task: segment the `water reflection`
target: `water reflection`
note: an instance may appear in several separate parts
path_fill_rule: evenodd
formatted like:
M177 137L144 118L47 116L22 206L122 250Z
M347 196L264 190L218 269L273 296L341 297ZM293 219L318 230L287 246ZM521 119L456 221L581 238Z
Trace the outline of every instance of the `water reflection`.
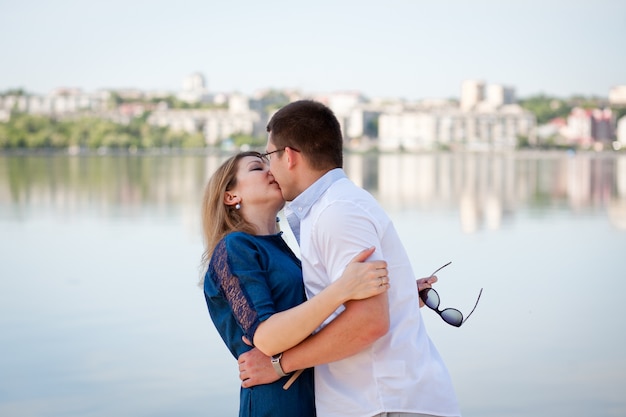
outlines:
M615 227L625 230L626 215L624 211L626 182L626 155L616 156L612 155L555 153L533 154L486 154L455 153L451 154L385 154L375 157L349 156L346 163L349 176L363 187L370 190L386 207L393 210L415 208L449 210L458 210L463 231L471 233L483 228L497 230L520 208L541 209L549 207L568 208L575 212L608 209L609 219Z
M549 153L531 154L440 153L436 154L414 154L346 155L346 172L356 183L369 190L389 209L458 210L462 230L469 233L482 229L498 230L514 215L519 207L538 209L553 207L566 208L574 212L605 210L612 225L626 231L626 155ZM148 206L154 213L180 206L191 223L195 225L199 195L208 177L228 155L218 154L205 156L114 156L106 157L28 156L0 157L0 202L11 217L27 216L30 209L41 207L69 216L76 210L94 210L102 215L117 216L139 215Z

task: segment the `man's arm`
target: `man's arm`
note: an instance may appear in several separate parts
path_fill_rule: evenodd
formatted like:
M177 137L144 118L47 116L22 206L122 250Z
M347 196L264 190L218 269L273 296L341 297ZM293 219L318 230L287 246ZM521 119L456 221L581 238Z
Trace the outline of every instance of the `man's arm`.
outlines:
M337 339L324 342L322 338L326 336L330 338L345 337L345 335L335 333L338 329L333 330L334 334L327 333L328 330L335 328L344 314L349 311L353 314L360 315L355 309L360 308L369 308L366 304L355 301L346 305L346 310L320 332L309 338L299 345L285 352L281 361L282 366L284 371L289 373L295 370L317 365L328 361L340 360L352 355L367 347L368 343L363 343L363 348L357 349L360 343L365 342L363 332L356 335L359 340L344 344L338 344L334 343ZM240 378L243 382L241 386L246 387L273 382L277 380L278 376L270 362L270 358L256 348L240 356L239 360L240 366ZM430 288L438 280L436 275L416 280L418 293L421 289ZM317 349L315 343L322 343L326 348L320 346L319 356L307 349ZM420 308L424 305L420 298ZM316 337L316 342L311 341ZM357 302L360 306L354 306ZM357 351L352 352L353 348ZM347 316L342 319L347 319Z
M344 359L357 353L368 347L379 338L386 334L389 328L388 302L387 293L363 300L350 301L346 303L344 311L319 332L311 336L298 345L284 352L281 361L281 366L284 372L288 373L326 363ZM238 359L242 387L246 388L252 386L274 382L279 378L271 363L270 358L255 348L243 354Z
M377 296L367 299L350 301L345 304L346 310L331 322L321 331L311 336L298 345L284 353L281 361L285 373L343 359L361 351L369 346L389 331L389 309L387 292ZM432 287L437 281L436 275L415 281L419 290Z
M288 351L284 352L281 362L285 372L289 372L339 360L344 359L357 353L368 347L389 331L389 319L388 298L386 293L365 300L351 301L345 304L346 309L322 330Z

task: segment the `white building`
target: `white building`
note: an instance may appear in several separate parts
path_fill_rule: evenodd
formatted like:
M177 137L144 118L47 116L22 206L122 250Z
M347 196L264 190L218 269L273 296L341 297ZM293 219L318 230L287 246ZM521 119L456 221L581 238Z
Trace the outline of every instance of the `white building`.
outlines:
M609 92L609 103L612 105L626 105L626 85L620 85L611 88Z
M588 146L592 143L591 124L591 111L580 108L573 108L567 119L567 128L564 132L569 142L572 143L584 146Z
M351 138L359 137L363 135L363 116L359 108L360 105L364 100L359 92L349 92L337 92L315 97L315 100L325 103L333 112L337 118L341 127L343 137L345 142Z
M193 73L183 79L182 87L182 91L178 93L178 99L185 102L192 103L206 102L209 100L209 96L204 75L200 73Z
M245 114L250 111L249 98L242 94L235 93L228 96L227 100L229 112L232 114Z
M617 123L616 136L616 141L620 149L626 149L626 116L622 116L618 121Z
M462 111L469 111L475 108L478 104L484 100L485 82L478 80L466 80L462 82L461 90L461 94L460 107Z
M495 109L502 106L507 105L514 104L516 100L515 93L515 89L511 87L505 86L498 84L489 84L487 87L486 101L488 102L491 108Z
M351 110L349 117L346 120L346 130L344 136L347 140L362 139L372 140L378 136L378 130L376 126L381 112L379 109L373 106L363 105L359 105Z
M146 121L153 126L167 127L175 131L184 131L188 133L203 133L207 145L216 145L222 140L237 134L253 135L260 118L258 112L250 111L247 97L240 95L233 95L228 98L229 109L160 109L152 112Z
M435 149L441 146L456 149L481 150L494 149L514 149L520 136L528 137L532 144L535 138L536 121L534 115L517 105L508 105L494 111L462 111L456 108L445 108L426 111L412 111L390 112L382 113L379 119L378 144L380 150L428 150Z
M567 119L567 125L563 132L565 139L571 144L586 147L591 146L593 142L608 142L612 140L614 134L613 117L611 110L609 108L603 109L585 109L577 107L573 109Z
M516 104L516 99L515 88L499 84L490 84L486 85L483 81L477 80L466 80L462 82L461 93L460 107L462 111L490 111L506 105Z
M396 150L411 150L432 149L434 146L436 117L432 114L424 112L412 111L404 111L397 113L385 113L380 115L378 127L378 148L383 151Z
M57 89L46 95L25 95L0 97L0 110L12 111L14 110L25 113L44 115L62 115L73 114L81 112L99 112L107 109L109 103L110 93L104 90L91 93L85 93L78 89Z

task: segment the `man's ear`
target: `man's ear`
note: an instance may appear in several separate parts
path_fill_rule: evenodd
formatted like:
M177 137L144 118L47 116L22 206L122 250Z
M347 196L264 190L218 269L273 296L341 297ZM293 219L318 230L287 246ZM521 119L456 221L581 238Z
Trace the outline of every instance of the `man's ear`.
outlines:
M285 147L285 152L287 156L287 165L288 169L292 169L300 162L299 159L301 157L300 153L295 151L291 148L289 147Z

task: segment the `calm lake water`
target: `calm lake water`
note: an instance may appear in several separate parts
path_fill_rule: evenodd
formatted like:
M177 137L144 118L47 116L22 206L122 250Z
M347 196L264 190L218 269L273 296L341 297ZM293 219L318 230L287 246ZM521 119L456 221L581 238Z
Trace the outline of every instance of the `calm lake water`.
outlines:
M237 365L213 329L198 282L202 243L199 231L199 205L204 183L225 155L162 155L158 156L0 156L0 416L217 416L236 416L238 399ZM480 288L485 288L476 312L461 329L448 326L432 311L422 309L430 334L450 369L465 417L626 416L626 334L621 306L626 289L626 155L542 153L538 154L422 154L349 155L345 158L347 175L374 194L391 215L411 255L416 276L425 276L449 260L453 264L439 273L438 289L444 306L470 311Z

